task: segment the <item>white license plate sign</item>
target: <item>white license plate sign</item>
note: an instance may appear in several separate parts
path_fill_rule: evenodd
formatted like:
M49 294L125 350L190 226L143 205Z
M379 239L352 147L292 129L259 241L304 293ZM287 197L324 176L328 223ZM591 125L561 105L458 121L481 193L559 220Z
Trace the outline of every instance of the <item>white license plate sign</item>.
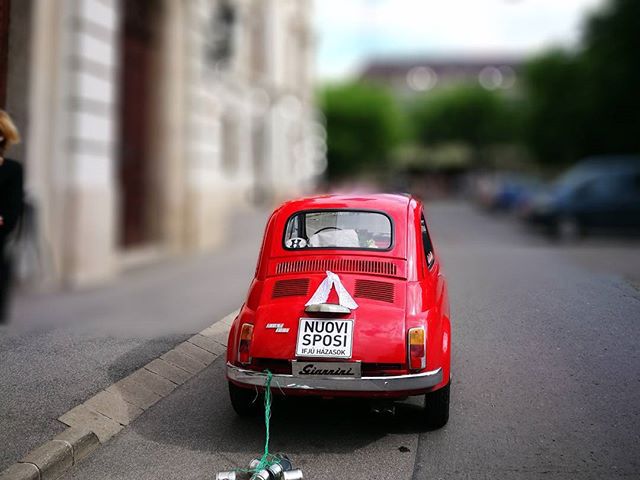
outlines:
M292 361L292 372L294 376L299 377L346 377L361 378L361 362L338 362L316 361Z
M353 320L322 319L300 318L296 348L296 357L351 358L352 352L353 330Z

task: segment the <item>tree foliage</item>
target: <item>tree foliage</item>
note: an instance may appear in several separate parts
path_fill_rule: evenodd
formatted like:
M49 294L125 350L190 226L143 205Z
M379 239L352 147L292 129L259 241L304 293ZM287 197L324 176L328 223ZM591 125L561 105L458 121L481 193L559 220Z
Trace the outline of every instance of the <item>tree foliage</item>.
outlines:
M385 89L361 83L351 83L327 87L321 94L321 107L326 120L328 159L328 174L330 178L340 177L366 170L383 169L393 149L403 137L404 126L402 116L392 96Z
M592 16L587 22L584 39L584 49L580 55L585 75L586 135L584 146L587 153L640 153L640 92L637 88L640 84L640 3L636 0L612 0L608 7Z
M585 106L583 100L584 93L580 87L582 78L581 65L575 55L560 50L556 50L544 54L528 62L524 70L525 88L525 127L523 131L524 140L541 163L552 164L574 162L581 153L584 134L584 120Z
M474 148L478 149L493 143L510 140L514 134L514 113L505 98L498 93L486 90L479 86L463 86L448 89L440 93L431 93L418 102L412 113L413 122L417 140L425 146L432 146L444 143L457 142L464 143Z
M541 162L550 164L573 162L584 156L598 154L640 153L640 94L637 87L640 83L640 35L637 27L640 16L640 3L636 0L612 0L608 7L588 19L583 40L583 47L579 52L552 51L531 60L526 67L524 74L525 85L524 94L527 106L525 113L525 141Z

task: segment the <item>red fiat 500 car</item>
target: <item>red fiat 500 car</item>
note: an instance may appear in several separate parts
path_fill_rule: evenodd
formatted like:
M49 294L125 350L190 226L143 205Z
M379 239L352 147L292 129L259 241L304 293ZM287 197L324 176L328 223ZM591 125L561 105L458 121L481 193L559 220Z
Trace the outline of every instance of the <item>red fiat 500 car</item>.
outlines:
M287 202L274 211L268 222L255 275L246 300L230 330L227 354L227 374L232 405L238 414L249 414L257 409L256 390L264 387L268 369L273 375L274 394L332 396L398 399L419 395L425 395L425 421L428 427L439 428L448 422L450 389L450 317L446 282L429 234L422 204L410 196L380 194L355 196L337 195L320 196Z

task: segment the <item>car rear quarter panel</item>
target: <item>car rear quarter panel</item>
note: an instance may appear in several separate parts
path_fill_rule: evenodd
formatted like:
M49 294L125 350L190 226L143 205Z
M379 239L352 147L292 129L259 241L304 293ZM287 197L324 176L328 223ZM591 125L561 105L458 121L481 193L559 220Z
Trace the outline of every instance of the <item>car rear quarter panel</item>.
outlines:
M409 219L408 243L407 250L410 254L407 259L409 265L408 270L415 272L415 281L407 281L407 329L414 327L427 325L427 370L443 368L443 383L435 388L446 385L450 376L450 357L451 332L449 302L446 279L443 273L441 262L436 246L431 239L435 262L429 267L425 256L421 230L421 217L423 213L429 226L428 218L422 204L413 200L409 205L408 215Z

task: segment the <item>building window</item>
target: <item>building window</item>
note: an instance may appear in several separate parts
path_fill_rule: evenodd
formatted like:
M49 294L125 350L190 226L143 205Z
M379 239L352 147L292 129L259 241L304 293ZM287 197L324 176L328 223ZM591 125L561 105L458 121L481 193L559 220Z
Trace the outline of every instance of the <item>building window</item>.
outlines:
M226 174L231 175L237 172L239 164L238 122L237 119L233 114L225 114L222 120L221 129L221 150L222 169Z
M263 5L258 4L254 9L251 20L250 39L250 68L251 74L254 79L259 79L265 75L266 71L266 57L268 50L265 21L266 23L266 17Z
M432 68L424 66L418 66L410 69L406 77L406 82L412 90L419 92L430 90L435 87L438 81L438 77L436 73Z
M10 0L0 0L0 108L5 108L7 89L8 62L9 50L9 35L10 13Z
M234 53L234 40L235 30L237 23L237 14L234 8L228 0L221 0L212 14L207 51L207 61L213 66L219 66L228 67Z

